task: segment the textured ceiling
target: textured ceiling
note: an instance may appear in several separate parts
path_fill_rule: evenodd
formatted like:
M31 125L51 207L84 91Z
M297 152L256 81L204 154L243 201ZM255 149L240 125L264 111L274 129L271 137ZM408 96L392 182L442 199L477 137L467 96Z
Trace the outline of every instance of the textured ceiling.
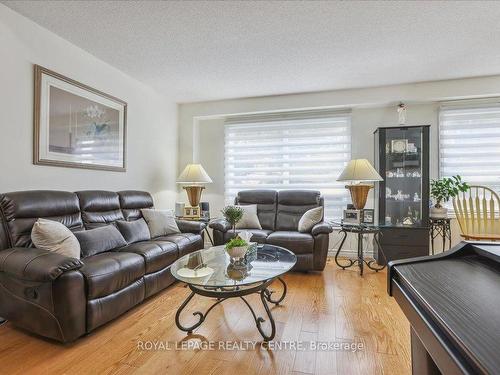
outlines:
M292 2L261 1L253 2L222 1L214 2L186 1L182 2L130 1L1 1L6 5L121 70L164 93L178 102L184 102L382 85L495 74L500 74L500 2L459 1L375 2L296 1Z

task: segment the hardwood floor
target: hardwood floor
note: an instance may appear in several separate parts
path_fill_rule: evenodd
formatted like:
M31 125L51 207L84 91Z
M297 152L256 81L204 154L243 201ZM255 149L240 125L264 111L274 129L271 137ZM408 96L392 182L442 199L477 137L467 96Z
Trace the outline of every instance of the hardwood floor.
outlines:
M178 283L118 319L71 344L66 346L38 338L16 329L9 323L0 326L0 374L195 374L325 374L410 374L409 324L396 303L386 292L386 273L367 272L361 278L355 270L339 270L330 259L323 273L290 273L285 276L288 287L288 294L282 305L271 308L278 328L274 342L283 344L318 342L358 343L365 347L360 351L316 351L296 349L271 350L259 345L242 350L201 350L200 343L219 345L219 341L237 344L246 341L260 342L261 338L249 311L242 301L234 299L216 307L190 338L175 327L174 318L176 310L190 291ZM189 322L191 311L204 310L214 301L196 296L183 316L183 322ZM251 296L251 302L264 317L258 296ZM157 350L147 350L149 345L157 344ZM180 350L190 344L198 347Z

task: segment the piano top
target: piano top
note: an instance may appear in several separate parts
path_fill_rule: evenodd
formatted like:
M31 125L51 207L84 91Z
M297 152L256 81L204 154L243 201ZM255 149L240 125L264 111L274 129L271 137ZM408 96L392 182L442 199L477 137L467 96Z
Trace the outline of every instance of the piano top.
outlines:
M396 262L391 267L391 279L395 278L443 331L459 348L466 356L480 368L492 374L500 370L500 246L472 244L467 243L460 249L435 256L417 258L413 260Z

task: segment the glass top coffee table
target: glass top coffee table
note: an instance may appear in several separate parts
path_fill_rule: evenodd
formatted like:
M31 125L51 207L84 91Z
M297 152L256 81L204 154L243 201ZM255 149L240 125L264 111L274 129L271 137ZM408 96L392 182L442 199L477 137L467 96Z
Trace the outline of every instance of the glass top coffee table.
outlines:
M280 276L287 272L295 265L297 258L292 252L284 248L267 244L257 246L253 250L249 250L245 258L245 262L233 264L229 256L226 252L224 246L218 246L207 249L200 250L184 256L172 264L171 269L172 275L178 280L187 284L191 291L190 294L177 311L175 319L177 327L186 332L190 333L202 324L211 310L217 305L230 298L240 298L250 310L255 321L257 328L266 342L273 339L275 335L275 323L267 302L278 305L284 300L287 290L286 284ZM195 294L206 297L218 299L205 313L197 311L192 314L198 317L198 322L186 327L180 323L180 316ZM262 326L265 321L262 317L258 317L250 304L245 297L251 294L259 294L271 326L271 333L267 335ZM283 289L279 297L275 297L275 292L268 287L276 280L280 281Z

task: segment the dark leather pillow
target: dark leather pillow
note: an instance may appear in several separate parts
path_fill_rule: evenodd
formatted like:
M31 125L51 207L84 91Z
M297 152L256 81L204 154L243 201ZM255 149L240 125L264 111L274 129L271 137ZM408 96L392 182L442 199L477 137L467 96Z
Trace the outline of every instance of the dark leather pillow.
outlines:
M146 241L151 239L150 231L146 222L143 218L133 221L128 222L126 221L116 221L115 223L118 229L121 233L128 244L129 244L141 241Z
M74 234L80 243L81 251L81 257L84 258L125 246L128 244L118 229L113 225L105 226L93 229L75 232Z

